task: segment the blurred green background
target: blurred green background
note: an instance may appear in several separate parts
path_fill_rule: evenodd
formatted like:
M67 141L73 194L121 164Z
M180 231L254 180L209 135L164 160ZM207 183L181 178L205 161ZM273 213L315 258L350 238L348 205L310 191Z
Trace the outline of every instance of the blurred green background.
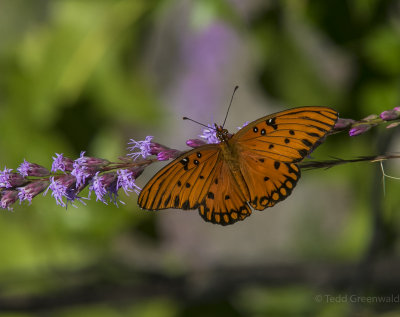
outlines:
M240 86L228 118L227 127L232 131L245 122L290 107L308 105L328 105L339 111L341 116L356 119L398 106L400 102L400 2L396 0L263 1L259 0L174 1L118 0L111 1L27 0L0 0L0 167L17 168L24 159L49 167L55 152L74 158L84 149L88 155L115 160L126 153L128 139L141 140L152 134L157 142L179 149L186 149L185 140L196 137L201 131L200 126L180 119L186 115L203 123L222 122L234 85ZM384 196L381 171L379 164L361 163L305 173L290 198L269 210L255 213L244 221L227 228L205 223L196 212L175 211L149 212L138 210L135 194L120 197L126 203L117 207L92 201L65 209L57 206L51 196L35 198L31 206L16 204L13 212L0 209L0 316L316 316L399 316L400 255L399 180L386 179ZM313 155L314 159L346 158L400 151L400 139L396 130L377 127L362 136L351 138L345 133L332 136ZM394 161L385 163L386 173L400 176L400 165ZM137 182L142 186L162 164L147 169Z

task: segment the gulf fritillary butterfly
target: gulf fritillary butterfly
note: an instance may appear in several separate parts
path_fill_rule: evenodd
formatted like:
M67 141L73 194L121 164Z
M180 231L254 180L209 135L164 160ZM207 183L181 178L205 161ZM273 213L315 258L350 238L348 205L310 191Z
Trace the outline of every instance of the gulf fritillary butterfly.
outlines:
M300 161L312 151L335 125L339 114L329 107L300 107L265 116L247 125L233 135L221 126L215 125L216 133L220 143L204 145L184 153L159 171L145 186L138 197L138 203L141 208L149 210L158 210L170 208L186 209L197 209L205 221L228 226L251 215L252 209L261 210L273 206L290 195L300 177L300 170L296 163Z

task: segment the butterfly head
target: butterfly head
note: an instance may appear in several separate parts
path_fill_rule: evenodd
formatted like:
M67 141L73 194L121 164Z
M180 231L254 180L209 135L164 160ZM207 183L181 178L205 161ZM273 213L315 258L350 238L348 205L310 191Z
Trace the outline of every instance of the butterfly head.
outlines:
M219 126L216 124L213 126L215 127L216 135L219 141L221 142L225 142L232 137L232 134L229 133L228 130L223 128L223 126Z

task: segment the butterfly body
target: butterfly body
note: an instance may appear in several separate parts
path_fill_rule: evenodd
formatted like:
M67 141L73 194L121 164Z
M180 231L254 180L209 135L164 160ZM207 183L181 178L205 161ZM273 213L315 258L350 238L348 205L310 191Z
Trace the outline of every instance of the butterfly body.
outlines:
M241 189L243 193L248 192L246 184L242 174L240 171L240 157L239 153L240 149L238 147L236 142L231 141L233 135L230 135L227 130L222 127L215 124L216 134L217 138L221 141L218 145L220 149L223 159L223 161L227 164L228 168L238 185Z
M252 209L261 210L272 206L289 196L300 177L300 170L296 163L300 161L317 146L335 124L337 119L337 112L327 107L300 107L263 117L242 128L238 133L232 135L221 126L215 125L216 136L220 142L216 144L208 144L186 152L163 168L148 182L139 195L138 202L140 207L150 210L159 210L168 208L191 209L198 209L201 216L207 221L224 225L231 224L244 219L251 214Z

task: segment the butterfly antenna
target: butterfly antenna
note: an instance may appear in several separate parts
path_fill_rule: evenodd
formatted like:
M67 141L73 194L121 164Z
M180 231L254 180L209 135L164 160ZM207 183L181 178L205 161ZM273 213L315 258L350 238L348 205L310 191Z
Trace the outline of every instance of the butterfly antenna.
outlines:
M223 128L227 119L228 114L233 100L233 98L236 92L239 87L240 86L235 86L234 90L232 94L230 102L228 108L224 121L222 126Z
M210 129L210 128L216 130L212 127L210 127L204 124L192 119L187 117L183 117L183 120L188 120L198 124L207 128Z

